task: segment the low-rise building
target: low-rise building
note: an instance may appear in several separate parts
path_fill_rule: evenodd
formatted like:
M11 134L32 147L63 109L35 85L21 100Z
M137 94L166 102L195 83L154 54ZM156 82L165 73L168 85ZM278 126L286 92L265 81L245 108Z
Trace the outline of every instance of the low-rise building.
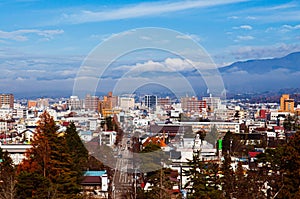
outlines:
M116 135L117 135L116 131L102 131L101 133L100 131L99 137L100 141L99 139L100 146L101 145L113 146L116 141Z

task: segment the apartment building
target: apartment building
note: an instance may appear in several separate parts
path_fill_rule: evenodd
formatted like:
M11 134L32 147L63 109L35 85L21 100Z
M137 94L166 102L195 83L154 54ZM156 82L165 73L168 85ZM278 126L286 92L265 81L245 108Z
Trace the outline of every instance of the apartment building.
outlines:
M0 108L12 108L10 109L14 108L14 95L12 94L0 94Z

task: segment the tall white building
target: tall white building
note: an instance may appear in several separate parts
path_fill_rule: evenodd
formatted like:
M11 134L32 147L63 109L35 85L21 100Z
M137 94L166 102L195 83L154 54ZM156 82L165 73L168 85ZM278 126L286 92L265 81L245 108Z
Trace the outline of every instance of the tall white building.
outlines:
M209 96L211 97L203 97L202 100L206 101L206 105L208 109L209 112L213 112L218 109L220 109L221 105L221 101L220 97L215 97Z
M134 98L130 97L120 97L119 100L119 105L121 109L127 111L125 110L134 109L135 102Z
M118 134L114 131L105 131L101 132L99 136L100 140L99 139L100 145L105 145L110 146L114 145L114 144L116 140L116 135Z
M78 96L70 96L70 98L71 99L67 100L67 105L70 110L78 110L82 109L82 100L80 100Z

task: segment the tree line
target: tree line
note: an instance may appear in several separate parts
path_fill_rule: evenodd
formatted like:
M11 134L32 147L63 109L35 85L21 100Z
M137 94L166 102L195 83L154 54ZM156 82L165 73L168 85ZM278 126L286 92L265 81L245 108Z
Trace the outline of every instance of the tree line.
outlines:
M68 199L85 198L81 193L81 188L80 184L83 176L83 172L87 170L104 169L105 166L95 158L89 155L87 150L81 141L75 127L74 123L70 123L65 132L58 132L58 127L52 117L47 112L43 112L40 117L33 140L31 143L32 147L26 151L24 160L18 165L14 166L8 152L0 150L1 167L0 172L0 199L27 199L31 198L42 199Z

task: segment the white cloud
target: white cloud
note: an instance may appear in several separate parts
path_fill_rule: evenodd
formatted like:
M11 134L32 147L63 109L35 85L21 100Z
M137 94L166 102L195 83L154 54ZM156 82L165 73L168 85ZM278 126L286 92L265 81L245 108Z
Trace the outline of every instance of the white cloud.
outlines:
M229 4L248 1L249 0L223 0L207 1L195 0L193 1L179 1L173 2L169 1L148 3L144 3L133 5L130 7L124 7L108 11L96 11L84 10L77 14L63 14L61 21L63 22L76 23L94 22L101 21L106 21L122 19L134 18L147 16L151 16L174 12L179 11L190 9L209 7Z
M246 19L253 20L258 19L256 17L252 16L247 16Z
M13 31L7 32L9 31L4 31L0 30L0 39L6 40L23 41L27 41L28 39L28 35L30 34L34 34L46 39L53 39L54 35L62 34L65 32L62 30L57 30L59 29L51 30L47 30L29 29L21 29L19 30Z
M237 41L245 41L252 40L255 38L252 36L248 35L246 36L237 36Z
M232 16L228 17L228 19L239 19L239 17L237 16Z
M252 30L252 26L248 25L241 25L240 27L241 29Z
M281 26L281 27L280 31L283 32L288 32L293 30L297 30L300 29L300 24L294 26L285 24L286 25Z
M194 68L193 67L188 60L184 60L179 58L166 58L164 61L160 62L155 61L151 60L141 63L137 63L134 65L124 65L114 68L115 71L120 70L122 70L127 71L132 70L133 73L152 72L154 71L159 72L157 71L166 72L171 72L182 71L190 69Z
M229 54L234 57L234 59L241 61L244 60L255 59L268 58L281 57L286 55L290 53L300 51L300 44L289 44L281 43L279 44L267 46L239 46L233 47L229 50Z
M251 30L253 29L252 26L248 25L242 25L238 27L233 27L233 29L238 29Z
M299 6L295 3L287 3L285 4L278 5L276 6L271 6L264 9L267 10L271 10L269 11L280 10L287 9L296 7Z
M290 22L292 21L299 22L300 18L299 5L300 4L295 2L297 1L293 1L293 2L275 5L267 4L263 6L256 6L244 9L238 10L233 12L232 15L238 16L242 16L246 13L250 13L251 14L250 18L246 16L246 19L255 19L260 21L261 22L269 22L273 23L278 22Z

